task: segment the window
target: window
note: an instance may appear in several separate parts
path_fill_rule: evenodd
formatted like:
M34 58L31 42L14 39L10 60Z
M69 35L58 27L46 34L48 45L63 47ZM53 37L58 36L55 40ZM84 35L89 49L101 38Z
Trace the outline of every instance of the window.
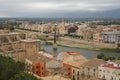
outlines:
M79 70L77 73L78 77L79 75Z
M96 70L97 69L93 69L94 73Z
M90 71L90 68L88 68L88 71Z
M98 76L101 77L101 75Z
M36 70L37 69L40 67L36 66Z
M67 69L70 70L70 68Z
M73 70L73 73L75 73L75 70Z
M75 80L75 76L73 74L73 80Z
M77 80L79 80L79 76L78 75Z
M40 72L36 71L36 75L37 74Z
M101 68L100 71L101 72L102 72Z
M70 73L67 74L70 75Z
M44 69L42 66L42 71Z

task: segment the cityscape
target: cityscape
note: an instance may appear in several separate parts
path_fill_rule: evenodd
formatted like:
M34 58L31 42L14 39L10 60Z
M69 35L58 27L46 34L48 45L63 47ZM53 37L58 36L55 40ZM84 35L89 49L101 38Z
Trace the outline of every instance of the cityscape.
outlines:
M64 1L52 0L15 0L11 1L7 0L1 0L0 3L0 80L120 80L120 0L106 0L102 1L96 0L68 0Z

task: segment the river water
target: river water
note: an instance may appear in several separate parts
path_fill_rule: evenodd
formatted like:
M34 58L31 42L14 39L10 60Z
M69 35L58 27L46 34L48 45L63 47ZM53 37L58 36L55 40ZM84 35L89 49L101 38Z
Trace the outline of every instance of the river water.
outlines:
M47 46L43 40L41 43L41 48L48 52L52 54L57 54L61 52L80 52L80 54L84 56L88 59L92 59L97 57L97 54L101 53L101 51L92 50L80 49L76 48L72 48L68 47L58 46L58 49L56 50L53 49L53 46L48 44ZM120 56L120 53L114 52L103 52L107 57L107 55L110 56L116 56L114 57Z

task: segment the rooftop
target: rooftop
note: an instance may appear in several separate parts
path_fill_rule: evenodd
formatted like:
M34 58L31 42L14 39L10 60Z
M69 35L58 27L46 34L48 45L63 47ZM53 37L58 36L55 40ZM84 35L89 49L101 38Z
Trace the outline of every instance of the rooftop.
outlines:
M117 61L113 62L108 61L106 64L100 65L103 67L105 67L115 69L120 69L120 64L118 59Z
M104 60L100 59L93 59L91 60L90 60L86 62L83 64L82 63L82 67L97 67L101 65L101 64L105 64L106 62Z
M53 59L39 54L35 54L37 55L32 55L27 58L29 60L33 63L40 62L41 63L45 63Z
M71 65L78 68L85 62L88 60L83 56L79 54L81 53L77 52L62 52L61 54L60 52L62 59L63 63Z

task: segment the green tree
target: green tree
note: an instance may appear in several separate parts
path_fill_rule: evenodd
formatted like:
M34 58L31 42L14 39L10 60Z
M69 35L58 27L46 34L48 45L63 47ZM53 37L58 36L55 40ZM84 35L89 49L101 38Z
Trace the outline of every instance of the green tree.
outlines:
M109 60L114 60L117 59L113 56L109 56Z
M106 55L104 58L105 61L108 61L109 59L108 55L107 57Z
M120 60L120 56L116 59Z
M102 53L101 53L97 55L97 58L100 59L104 59L105 57L106 56Z
M11 78L10 80L42 80L37 78L31 74L25 73L22 73L18 74Z
M116 60L116 57L112 56L105 56L104 59L105 61L112 60Z
M9 29L11 30L9 31L14 31L14 27L12 26L11 25Z
M0 55L0 80L8 80L15 75L20 73L24 71L25 67L25 64L21 62L17 62L12 59L13 58L8 57L4 57Z

